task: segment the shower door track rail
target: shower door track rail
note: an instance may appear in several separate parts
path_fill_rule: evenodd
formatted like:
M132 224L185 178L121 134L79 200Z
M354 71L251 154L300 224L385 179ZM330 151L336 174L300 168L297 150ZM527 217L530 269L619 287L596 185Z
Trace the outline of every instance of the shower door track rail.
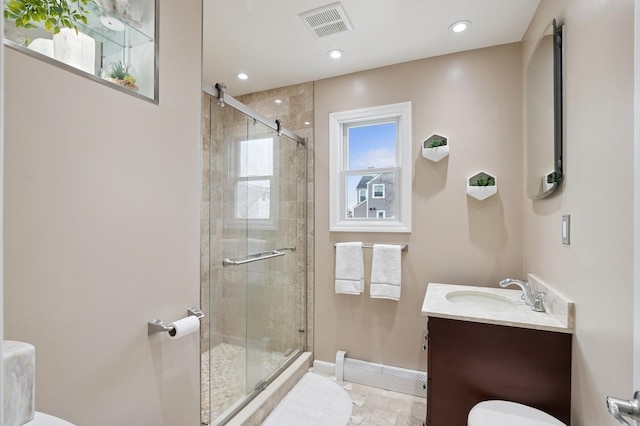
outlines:
M202 90L206 93L218 99L218 104L222 106L226 104L271 128L272 129L278 132L278 135L283 134L299 144L300 144L306 147L306 139L299 136L288 129L282 127L282 122L279 120L272 120L264 116L245 105L229 95L225 93L226 86L222 83L218 83L214 86L203 81L202 84Z
M236 266L258 261L264 260L285 255L284 251L296 251L295 245L290 247L281 248L268 251L250 254L246 258L239 260L235 260L228 258L223 259L222 263L223 267L232 266Z

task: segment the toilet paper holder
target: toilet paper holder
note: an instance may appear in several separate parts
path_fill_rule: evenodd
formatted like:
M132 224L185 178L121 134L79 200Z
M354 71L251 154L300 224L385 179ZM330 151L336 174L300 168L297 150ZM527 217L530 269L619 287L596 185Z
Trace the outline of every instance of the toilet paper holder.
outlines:
M175 328L165 325L163 321L159 319L155 319L148 322L148 334L149 336L156 333L161 332L166 332L171 333ZM205 315L197 306L192 308L188 309L188 316L196 316L199 320L204 319Z

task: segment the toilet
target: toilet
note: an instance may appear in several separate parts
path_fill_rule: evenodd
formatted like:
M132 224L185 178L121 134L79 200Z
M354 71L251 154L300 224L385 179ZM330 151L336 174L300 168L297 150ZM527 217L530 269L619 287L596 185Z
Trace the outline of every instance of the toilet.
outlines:
M554 417L540 410L521 404L513 402L500 400L490 400L477 403L470 411L468 417L468 426L511 426L515 425L522 426L567 426Z

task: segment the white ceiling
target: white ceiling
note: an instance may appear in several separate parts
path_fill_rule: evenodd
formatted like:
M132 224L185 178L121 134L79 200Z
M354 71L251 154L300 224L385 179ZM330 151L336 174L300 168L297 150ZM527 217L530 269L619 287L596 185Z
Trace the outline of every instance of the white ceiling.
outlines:
M336 0L204 0L203 61L203 79L210 84L224 81L230 94L234 96L316 80L413 60L467 50L520 41L526 30L540 0L340 0L354 27L353 31L339 33L316 39L308 29L298 15L303 12L330 4ZM473 21L471 29L457 34L448 30L452 23L462 19ZM337 61L328 57L327 53L331 48L345 51L343 58ZM240 72L248 73L249 79L241 82L236 76Z

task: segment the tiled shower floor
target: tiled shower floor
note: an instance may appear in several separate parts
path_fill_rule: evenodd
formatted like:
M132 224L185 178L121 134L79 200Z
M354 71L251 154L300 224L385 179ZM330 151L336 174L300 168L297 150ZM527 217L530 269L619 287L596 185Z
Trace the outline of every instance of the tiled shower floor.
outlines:
M246 392L246 348L225 343L221 343L201 355L202 381L202 424L210 424L211 420L214 420L230 406L245 396ZM262 368L264 378L278 367L285 359L284 355L276 352L264 354L264 362Z

